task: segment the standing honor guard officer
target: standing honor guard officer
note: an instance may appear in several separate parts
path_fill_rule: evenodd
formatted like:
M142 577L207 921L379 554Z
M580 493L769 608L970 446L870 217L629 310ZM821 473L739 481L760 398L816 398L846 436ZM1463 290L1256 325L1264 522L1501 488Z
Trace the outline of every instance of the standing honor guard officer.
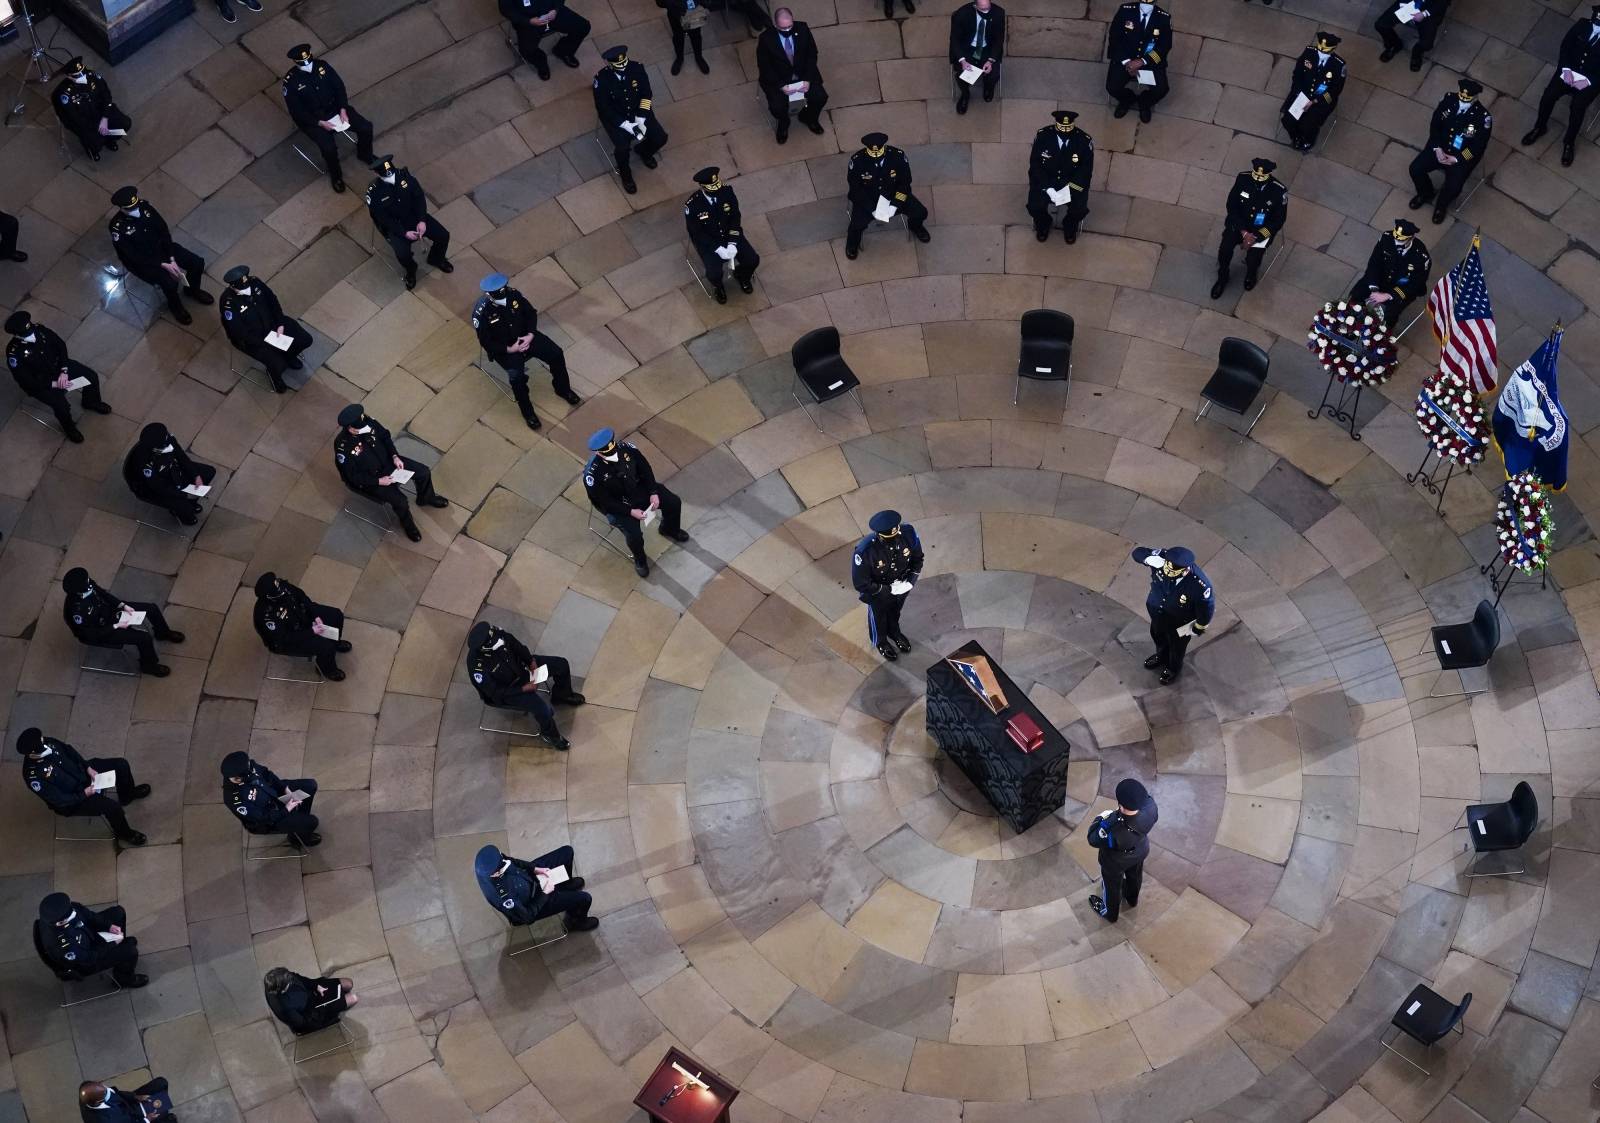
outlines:
M656 0L657 7L665 10L672 39L674 58L669 71L674 77L681 72L684 60L686 39L691 46L696 65L702 74L709 74L710 68L703 55L703 25L707 17L708 9L698 0Z
M982 76L973 80L981 83L984 102L992 102L1004 55L1006 36L1006 14L1004 9L990 0L972 0L952 12L948 54L960 88L955 107L959 115L967 112L972 84L961 79L968 70L976 70Z
M98 586L83 567L73 567L62 577L64 594L63 617L70 632L81 642L90 646L109 648L135 646L139 653L139 668L142 673L165 678L171 671L159 662L153 640L182 644L185 634L169 627L160 608L153 603L136 601L124 602L109 590ZM134 613L144 613L151 626L148 630L133 622Z
M526 363L529 357L542 361L551 372L553 389L557 396L575 407L582 399L571 389L564 351L552 339L537 329L538 312L524 295L512 287L504 274L492 273L479 282L483 293L472 310L471 321L484 352L506 371L515 401L528 428L538 430L542 424L531 401Z
M584 704L585 696L572 690L570 663L562 657L534 654L514 634L480 620L470 629L467 641L467 668L475 688L484 702L493 707L522 711L533 715L545 740L558 750L567 750L571 744L560 732L554 717L553 704L576 706ZM546 702L536 688L548 678L551 682L550 701Z
M1117 922L1121 906L1137 907L1142 887L1143 864L1149 852L1148 834L1160 816L1155 801L1139 781L1130 777L1119 781L1115 789L1117 805L1091 821L1087 841L1097 850L1102 879L1102 893L1088 897L1088 903L1101 917L1112 923Z
M131 846L144 846L147 837L129 826L123 807L150 794L151 785L135 783L129 762L122 758L85 758L69 743L43 735L37 727L29 727L20 733L16 742L17 751L23 756L22 777L27 786L57 814L69 817L104 817L119 842ZM112 776L109 786L98 778L104 775Z
M1169 93L1167 70L1172 40L1171 15L1157 4L1146 2L1128 2L1120 5L1111 19L1107 47L1108 67L1106 89L1117 105L1113 115L1121 119L1137 101L1141 121L1147 123L1151 121L1151 109Z
M1064 190L1067 194L1060 208L1063 216L1062 228L1067 244L1075 244L1082 220L1088 215L1088 195L1094 167L1094 138L1074 125L1079 113L1068 110L1052 111L1054 124L1036 131L1029 162L1029 188L1026 208L1033 220L1036 238L1041 243L1048 239L1053 223L1049 208Z
M139 956L136 938L126 934L126 910L115 904L98 913L72 900L66 893L54 892L41 899L35 928L37 941L55 968L88 976L108 969L119 986L132 989L147 986L149 977L135 971Z
M1320 130L1336 109L1347 79L1346 61L1332 51L1342 41L1339 36L1319 30L1312 45L1300 54L1291 75L1291 86L1281 109L1281 123L1290 137L1291 145L1296 151L1309 151L1315 144Z
M1584 123L1585 114L1600 90L1595 84L1600 78L1600 4L1593 4L1590 18L1577 21L1567 32L1561 44L1557 67L1541 97L1535 125L1521 140L1522 145L1532 145L1545 134L1556 103L1562 96L1570 96L1569 115L1564 137L1561 159L1562 166L1570 166L1575 158L1575 143Z
M224 277L227 288L220 299L220 313L225 334L234 348L264 366L276 394L287 392L283 376L284 369L303 370L303 364L299 356L314 343L311 334L293 318L285 315L276 295L263 281L252 276L248 265L238 265L229 270ZM269 341L279 337L286 343L282 348Z
M417 267L412 244L425 237L431 241L427 262L444 273L453 273L453 265L446 259L451 234L435 217L428 213L427 200L420 184L407 168L396 167L392 155L385 155L372 166L377 175L366 192L365 201L375 227L387 241L404 270L405 287L409 290L416 286Z
M20 389L26 394L50 407L68 440L80 444L85 439L73 421L67 395L70 384L81 377L88 382L82 389L82 404L85 411L109 415L112 409L102 401L98 373L85 365L70 359L64 341L50 329L33 321L29 313L20 309L5 320L5 329L12 337L7 346L7 366Z
M675 542L687 542L690 536L680 526L681 502L678 496L657 481L646 457L633 444L618 441L612 428L602 428L591 436L587 447L594 453L584 470L584 482L591 505L622 532L632 555L636 572L641 577L647 577L650 571L643 540L643 529L649 522L659 520L659 534Z
M1176 546L1160 550L1137 546L1132 552L1132 559L1153 569L1146 605L1150 618L1150 633L1157 650L1143 662L1146 669L1161 669L1159 682L1167 686L1180 676L1186 651L1191 637L1203 633L1212 620L1214 612L1213 590L1208 578L1196 564L1192 550Z
M101 149L118 151L118 133L125 135L131 127L131 118L115 105L109 85L98 73L87 69L80 55L69 60L64 70L65 76L52 93L52 107L65 129L77 137L92 160L99 162Z
M253 612L254 627L269 652L291 656L314 658L319 671L330 681L342 681L346 675L336 664L336 654L351 652L352 644L341 637L345 617L339 609L314 603L302 589L268 571L258 578L254 587L257 600Z
M17 249L19 230L19 222L16 217L0 210L0 260L20 263L28 261L28 254Z
M1418 236L1419 228L1407 219L1400 218L1393 221L1391 232L1381 235L1371 253L1364 273L1357 281L1348 298L1352 302L1379 306L1389 327L1397 325L1404 311L1421 293L1426 285L1431 267L1431 259L1427 246Z
M733 190L719 180L720 168L713 166L699 170L693 177L701 189L688 198L683 209L688 236L701 258L707 282L712 286L717 304L726 303L727 297L723 282L724 262L732 262L734 278L743 293L753 292L751 280L762 259L743 233L739 203Z
M669 137L654 113L650 81L644 65L629 59L626 45L614 45L603 52L602 57L609 64L595 75L593 86L593 98L598 119L614 146L614 159L618 176L626 192L632 194L638 192L630 164L630 152L636 153L645 167L653 169L658 165L655 155L668 141Z
M561 33L561 38L550 52L571 69L580 65L575 52L590 32L592 26L588 20L566 6L565 0L499 0L499 13L511 23L517 38L519 53L535 70L541 80L549 80L551 71L540 43L549 33Z
M147 283L162 289L174 318L181 324L188 325L193 321L180 296L180 288L199 304L210 305L215 299L202 288L205 264L203 259L174 241L167 223L149 202L141 199L135 186L123 186L112 195L111 201L120 211L110 220L109 230L116 252L127 271Z
M1385 44L1379 60L1387 63L1403 49L1403 43L1396 31L1401 22L1399 11L1403 7L1412 13L1407 21L1417 31L1417 40L1413 48L1410 66L1411 71L1420 71L1426 53L1432 50L1442 23L1452 0L1393 0L1376 21L1375 28Z
M758 81L776 125L776 143L786 144L789 131L790 89L803 94L804 107L796 118L814 134L820 135L824 132L819 116L829 99L818 66L818 53L815 39L807 24L795 21L790 8L781 7L774 13L772 26L761 34L756 47Z
M1252 161L1252 170L1237 175L1226 202L1226 220L1218 251L1218 275L1210 293L1213 301L1221 297L1230 278L1231 262L1237 248L1242 244L1245 249L1246 272L1244 286L1247 292L1255 287L1261 262L1268 242L1281 232L1287 216L1287 187L1271 175L1277 166L1271 159L1257 158Z
M868 522L871 533L857 543L852 560L852 582L860 600L868 606L869 641L886 660L896 661L900 652L910 652L911 644L901 631L900 618L904 602L918 579L924 563L924 553L914 527L901 521L898 511L886 510L875 513Z
M1408 169L1417 192L1407 205L1414 211L1433 201L1432 222L1436 225L1443 223L1449 205L1456 199L1464 183L1488 149L1494 119L1477 99L1484 87L1474 79L1461 78L1457 94L1446 94L1433 114L1427 143ZM1436 197L1430 175L1436 171L1443 172L1443 182Z
M912 173L903 149L887 145L887 134L873 131L860 139L864 147L852 155L847 166L847 194L850 210L845 249L846 257L854 260L859 252L861 238L867 226L875 219L877 209L886 203L889 209L884 220L903 213L912 234L925 244L932 239L925 225L928 210L912 192Z
M388 430L376 420L366 415L362 406L350 403L339 412L338 421L341 429L334 442L336 469L346 486L375 501L390 506L411 542L421 541L422 534L416 524L401 483L393 479L395 469L411 472L419 506L446 508L449 502L434 491L429 468L420 462L400 455Z
M344 83L336 71L325 61L313 58L310 44L298 44L290 49L287 56L294 64L285 75L281 88L289 114L297 126L319 150L334 191L345 191L336 137L337 132L354 131L357 159L368 166L374 161L372 123L351 107Z

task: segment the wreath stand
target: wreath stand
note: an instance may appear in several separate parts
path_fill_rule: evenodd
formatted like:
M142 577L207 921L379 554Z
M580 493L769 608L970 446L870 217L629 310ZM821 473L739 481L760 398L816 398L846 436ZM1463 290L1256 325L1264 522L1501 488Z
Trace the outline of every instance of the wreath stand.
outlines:
M1322 400L1316 409L1308 411L1307 416L1314 419L1325 413L1339 423L1347 423L1350 439L1361 442L1362 438L1355 430L1356 419L1364 383L1355 382L1353 400L1347 413L1345 409L1346 402L1351 393L1351 383L1348 379L1342 385L1341 392L1335 404L1329 404L1328 399L1337 376L1336 372L1330 371Z
M1480 567L1480 573L1487 575L1496 594L1494 604L1496 608L1504 594L1513 584L1533 585L1533 578L1529 574L1520 582L1516 579L1519 571L1513 568L1503 554L1498 554L1488 563ZM1540 591L1545 590L1546 586L1548 567L1540 569L1538 584Z
M1436 514L1442 518L1444 514L1442 508L1445 493L1458 462L1453 458L1444 458L1430 442L1418 470L1406 476L1406 482L1415 486L1421 486L1429 495L1437 495ZM1448 465L1446 473L1442 482L1438 478L1438 469ZM1435 459L1432 468L1428 469L1429 459ZM1471 466L1464 468L1466 474L1471 474Z

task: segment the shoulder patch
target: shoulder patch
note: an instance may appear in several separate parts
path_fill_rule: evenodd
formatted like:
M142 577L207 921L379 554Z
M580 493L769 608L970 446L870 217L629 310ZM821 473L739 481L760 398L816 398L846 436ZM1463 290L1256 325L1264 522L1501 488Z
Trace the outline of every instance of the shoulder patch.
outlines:
M42 791L42 786L40 782L36 780L30 782L30 788L36 793ZM77 622L81 623L81 619Z

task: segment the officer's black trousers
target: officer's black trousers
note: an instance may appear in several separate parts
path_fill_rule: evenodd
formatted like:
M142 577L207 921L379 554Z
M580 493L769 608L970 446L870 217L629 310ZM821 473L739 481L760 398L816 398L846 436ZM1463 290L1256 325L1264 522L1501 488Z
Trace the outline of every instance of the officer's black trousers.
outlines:
M340 141L335 131L322 128L319 123L300 129L318 150L331 181L342 182L342 171L339 148ZM371 122L353 108L346 106L345 111L348 115L350 130L355 135L357 160L370 166L374 158L373 147L374 128Z
M760 265L761 259L747 238L739 237L735 242L737 252L732 262L735 280L748 280ZM696 245L696 249L702 262L706 279L713 287L722 288L725 262L715 252L716 246L704 247Z
M1161 665L1175 674L1181 671L1186 651L1191 637L1178 635L1177 628L1181 625L1177 619L1164 612L1156 611L1151 615L1150 634L1155 644L1157 654L1162 660Z
M506 352L497 359L506 373L516 402L524 418L531 419L536 415L529 393L529 378L526 368L526 358L531 357L545 364L551 372L553 388L559 397L571 394L570 380L563 349L544 333L535 330L529 349L524 352Z
M1336 108L1318 97L1307 106L1298 121L1287 112L1297 95L1292 91L1282 107L1280 120L1292 143L1309 146L1315 144L1321 129Z
M875 220L873 216L878 197L874 195L873 199L862 202L852 202L846 240L846 251L858 250L863 233ZM914 233L924 229L929 211L914 194L908 194L904 201L896 202L897 215L905 215L909 229Z
M669 7L666 12L671 34L675 59L681 63L684 57L686 38L692 49L694 57L698 60L703 60L703 31L702 27L685 28L680 17L675 9Z
M1550 80L1540 100L1535 128L1542 129L1547 127L1557 101L1564 96L1570 96L1571 101L1568 121L1564 136L1564 144L1574 144L1582 128L1587 110L1600 94L1600 86L1592 84L1584 90L1577 90L1563 82L1558 71Z
M326 676L336 669L337 640L323 637L308 629L303 632L276 635L272 643L268 645L269 651L293 657L312 657L321 672ZM330 606L312 604L313 618L320 618L325 626L342 630L344 626L344 614L339 610Z
M304 843L304 836L316 832L319 821L312 808L317 789L317 781L307 778L283 780L286 791L299 789L306 792L309 797L294 810L282 816L269 833L283 833L298 842Z
M67 127L79 140L88 155L93 159L110 142L115 141L119 138L102 136L99 132L99 118L86 122L82 128ZM105 115L108 128L127 130L131 128L131 118L113 104L107 108Z
M586 891L554 887L552 891L544 896L536 918L542 918L560 912L565 913L567 922L581 921L587 917L592 904L592 896ZM549 869L564 867L571 873L575 856L573 847L565 846L532 860L530 864L538 868Z
M202 508L200 500L182 491L180 487L167 486L164 481L159 487L150 487L146 490L134 489L135 497L165 509L185 525L194 525ZM195 462L195 474L207 485L215 478L216 467ZM193 480L184 480L185 487Z
M115 980L122 985L131 984L139 956L136 937L126 934L126 910L120 906L112 906L98 911L102 919L124 931L123 940L114 944L106 943L95 936L95 941L103 944L104 948L94 963L99 970L110 969Z
M310 333L293 318L285 317L282 325L292 342L287 352L262 341L251 346L238 348L243 354L261 364L266 371L274 387L279 388L284 387L283 374L292 360L297 359L314 341Z
M537 689L515 692L489 704L497 708L529 713L534 717L542 733L551 741L560 737L551 703ZM570 663L564 657L533 654L536 663L549 669L552 700L562 701L572 694ZM540 860L535 864L548 865L552 864Z
M1447 166L1439 163L1431 147L1420 152L1410 164L1409 171L1417 196L1425 202L1434 201L1436 210L1445 210L1457 198L1465 182L1476 167L1476 163L1460 159L1456 164ZM1430 177L1435 171L1443 173L1443 182L1436 196Z
M390 484L367 489L352 488L374 501L390 506L402 526L409 529L416 527L406 494L400 485ZM419 503L426 503L435 497L429 467L408 457L401 456L402 466L414 473L412 483L415 487Z
M641 157L652 156L668 143L669 136L653 111L645 111L643 115L645 120L645 137L641 140L636 140L633 134L619 127L605 125L605 130L614 145L614 158L619 175L631 175L630 151L636 151Z
M0 211L0 260L9 261L16 252L19 229L19 220L14 216Z
M204 259L174 242L171 248L171 258L183 271L184 279L183 285L167 270L158 266L152 270L130 269L133 275L148 283L161 289L174 316L184 310L181 291L199 291L202 287L205 264Z
M1380 304L1374 304L1367 306L1378 311L1384 316L1387 326L1394 327L1402 321L1403 314L1415 298L1399 298L1390 293L1391 299ZM1356 283L1348 298L1351 303L1364 303L1372 293L1379 279L1365 273Z
M1219 276L1224 277L1228 275L1236 250L1242 246L1240 228L1227 222L1221 237L1217 256ZM1265 252L1265 248L1259 241L1245 250L1246 276L1251 279L1256 278Z
M424 232L421 237L428 239L431 244L427 258L428 264L438 267L446 262L451 233L430 214L423 217ZM405 237L405 230L391 235L386 235L386 239L404 270L407 278L414 278L417 270L417 265L413 251L414 241Z
M1142 886L1143 861L1125 868L1119 864L1102 859L1100 865L1102 876L1102 898L1105 910L1105 919L1113 921L1118 918L1121 906L1124 902L1130 907L1136 907Z
M133 645L138 649L141 666L146 668L159 662L153 639L167 635L170 630L159 607L149 602L123 601L129 608L147 614L148 629L142 626L92 628L86 627L75 629L75 633L81 642L91 646L110 648L119 648Z
M1409 25L1417 29L1417 41L1413 48L1412 55L1413 62L1420 64L1426 53L1433 49L1438 31L1440 19L1436 14L1415 24ZM1398 51L1403 48L1403 43L1397 32L1400 22L1392 13L1386 12L1375 21L1375 28L1387 49Z
M124 805L132 801L135 784L129 763L123 758L86 758L86 764L97 772L113 772L116 779L114 798L110 793L97 793L68 808L59 810L59 814L75 817L104 817L117 838L126 838L134 833L123 810Z
M83 364L70 359L65 363L69 380L81 377L89 379L89 385L82 389L82 403L85 408L94 408L102 403L99 378L97 372ZM67 392L50 386L42 393L29 395L49 406L64 430L71 431L74 426Z
M1120 61L1113 60L1108 63L1106 90L1119 106L1136 103L1141 110L1151 109L1167 95L1170 89L1165 67L1144 66L1155 76L1154 86L1141 84L1136 77L1130 76Z
M869 640L875 647L882 643L895 640L903 635L900 625L900 619L902 608L909 594L894 594L885 592L878 596L867 599L868 613Z
M680 530L681 500L676 494L658 483L652 492L659 498L660 517L656 527L661 534L672 534ZM606 516L609 522L620 529L635 561L646 562L643 532L640 521L625 513L620 516ZM648 496L643 502L648 503Z
M1048 236L1053 226L1053 219L1049 211L1050 201L1044 188L1030 186L1026 208L1033 220L1035 233ZM1062 229L1068 236L1076 236L1082 221L1089 212L1086 192L1074 190L1068 205L1058 213L1062 218Z
M551 33L560 33L561 39L551 50L559 58L571 58L592 29L590 22L569 7L558 8L556 18L548 25L540 28L526 21L514 24L520 55L542 75L548 74L548 61L540 42Z

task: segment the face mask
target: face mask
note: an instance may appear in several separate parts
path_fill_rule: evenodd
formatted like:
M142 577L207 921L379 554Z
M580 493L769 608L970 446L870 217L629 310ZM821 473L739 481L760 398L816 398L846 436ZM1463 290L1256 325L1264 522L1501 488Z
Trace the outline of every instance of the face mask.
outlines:
M1253 170L1251 174L1253 179L1259 183L1264 183L1268 181L1270 177L1270 173L1258 170Z
M396 181L396 173L392 172L384 174L381 178L388 184L393 185Z
M83 73L72 75L72 81L78 84L87 84L87 74Z
M614 452L609 454L602 454L602 459L611 463L615 463L619 461L620 457L620 452Z
M498 650L503 647L505 642L503 638L496 638L494 642L490 646L490 650Z
M31 331L23 338L25 342L36 342L36 334Z
M174 445L170 442L156 451L163 453L170 453L174 451Z
M237 292L241 295L247 296L252 294L253 289L249 286L245 286L238 289Z
M138 205L128 209L127 214L132 217L140 217L141 213L141 209Z
M354 430L357 435L363 435L371 433L372 429L370 425L367 425Z
M305 72L310 72L312 68L312 60L308 58L299 64L300 68Z

